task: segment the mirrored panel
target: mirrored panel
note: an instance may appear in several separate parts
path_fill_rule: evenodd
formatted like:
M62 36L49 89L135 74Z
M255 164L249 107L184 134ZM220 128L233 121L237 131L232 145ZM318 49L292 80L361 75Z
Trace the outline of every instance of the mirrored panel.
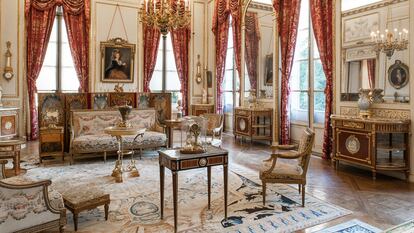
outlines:
M254 94L258 99L271 99L273 96L273 59L274 37L274 30L273 26L274 20L272 2L269 0L260 0L260 2L252 1L248 6L245 16L245 26L244 61L245 65L244 80L244 96L248 98Z
M376 80L376 59L365 59L361 60L349 61L344 64L344 73L342 82L341 93L341 101L357 101L359 97L359 89L372 89L377 87L375 86Z

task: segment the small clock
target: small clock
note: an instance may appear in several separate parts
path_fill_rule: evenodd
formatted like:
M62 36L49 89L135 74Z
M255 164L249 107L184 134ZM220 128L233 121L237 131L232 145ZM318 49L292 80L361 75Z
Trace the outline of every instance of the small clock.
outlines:
M8 80L12 79L14 77L14 73L11 71L6 71L3 73L3 77Z
M6 64L4 70L3 76L6 80L10 80L14 76L13 69L11 66L11 59L12 55L10 51L11 46L11 42L9 41L6 42L7 48L7 50L5 54L6 60Z

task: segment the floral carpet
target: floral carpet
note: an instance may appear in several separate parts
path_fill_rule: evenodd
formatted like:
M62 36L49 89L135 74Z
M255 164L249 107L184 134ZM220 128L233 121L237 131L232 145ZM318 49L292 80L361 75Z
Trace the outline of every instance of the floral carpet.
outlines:
M186 232L289 232L314 226L351 213L345 209L322 201L306 194L306 208L301 208L301 198L296 188L286 185L269 185L267 193L267 206L262 205L261 187L258 178L258 172L237 165L229 164L229 190L228 219L224 221L223 180L223 171L221 167L212 167L212 195L211 210L207 210L207 180L206 169L201 169L179 172L178 189L178 231ZM117 232L133 233L150 232L173 232L172 181L170 170L166 169L165 186L165 198L164 219L160 221L159 201L159 178L158 159L144 158L136 162L141 177L125 177L123 183L115 183L114 178L110 176L114 165L114 160L104 163L100 161L77 163L71 166L67 165L56 165L44 167L33 167L29 169L26 175L32 178L47 179L52 179L52 188L62 193L69 190L97 187L110 194L109 220L105 222L103 206L94 210L82 212L79 216L79 223L78 232L82 233ZM68 222L66 226L66 232L73 231L72 214L67 210Z

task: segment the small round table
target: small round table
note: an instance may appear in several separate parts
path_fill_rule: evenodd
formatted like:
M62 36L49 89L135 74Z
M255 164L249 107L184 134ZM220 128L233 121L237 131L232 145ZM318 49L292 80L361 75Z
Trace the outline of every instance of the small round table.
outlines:
M4 139L0 140L0 159L13 159L13 165L14 175L18 175L26 172L26 170L20 168L20 157L21 145L26 143L25 139L19 138L15 138L11 139Z
M146 129L141 128L125 127L120 127L114 126L105 128L104 132L116 138L118 143L118 152L117 150L118 158L116 162L115 161L115 166L112 172L112 176L115 177L117 183L123 182L123 178L122 175L124 171L130 172L130 177L138 177L139 173L135 165L135 161L133 158L134 151L125 152L123 148L123 137L126 136L134 136L134 135L138 136L143 135ZM131 153L131 160L127 167L123 169L123 156Z

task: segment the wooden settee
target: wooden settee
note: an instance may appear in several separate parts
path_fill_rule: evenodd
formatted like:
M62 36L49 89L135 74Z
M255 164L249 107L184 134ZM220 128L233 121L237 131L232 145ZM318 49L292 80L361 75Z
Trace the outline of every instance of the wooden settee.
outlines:
M70 152L72 163L76 157L84 157L88 155L104 155L104 159L106 160L107 152L115 152L118 148L117 139L103 132L105 128L115 125L122 120L119 111L115 109L112 110L75 110L71 111L70 130ZM129 136L123 137L123 146L124 150L140 150L148 148L156 148L166 146L167 139L162 127L160 127L156 118L157 116L155 109L147 109L143 110L133 109L130 114L128 122L132 124L134 127L145 128L146 130L142 137Z

